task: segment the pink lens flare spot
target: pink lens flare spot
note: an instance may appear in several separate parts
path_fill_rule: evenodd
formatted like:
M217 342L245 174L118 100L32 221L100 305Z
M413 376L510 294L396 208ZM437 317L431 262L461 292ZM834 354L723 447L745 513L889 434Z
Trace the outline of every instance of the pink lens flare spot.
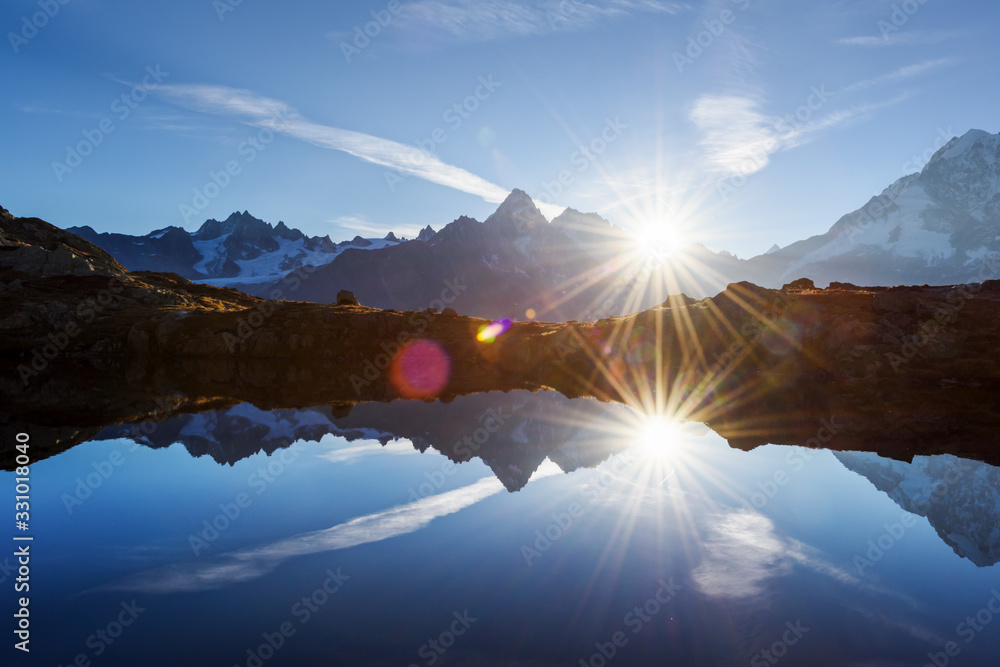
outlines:
M477 341L491 343L498 337L510 329L513 322L509 319L502 319L481 327L477 335Z
M425 340L418 340L405 345L393 362L390 371L390 378L395 388L406 398L435 398L446 385L450 377L450 359L446 351L436 342Z

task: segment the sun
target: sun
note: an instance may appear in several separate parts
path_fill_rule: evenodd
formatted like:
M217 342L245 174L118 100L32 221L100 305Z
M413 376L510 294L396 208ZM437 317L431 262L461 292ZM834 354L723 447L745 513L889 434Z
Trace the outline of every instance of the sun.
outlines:
M652 416L644 418L635 441L635 445L643 456L654 459L667 459L673 456L675 448L682 436L679 423L663 416Z
M639 252L661 259L668 259L680 250L681 242L673 226L664 221L646 223L641 227L636 235L636 244Z

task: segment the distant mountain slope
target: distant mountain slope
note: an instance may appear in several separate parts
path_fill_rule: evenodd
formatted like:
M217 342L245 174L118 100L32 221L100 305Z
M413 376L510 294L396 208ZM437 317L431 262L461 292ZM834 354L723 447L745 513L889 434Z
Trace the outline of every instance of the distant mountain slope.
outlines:
M207 220L196 232L190 233L179 227L168 227L139 236L111 233L99 233L90 227L72 227L67 230L86 239L110 252L130 270L146 270L176 273L186 278L228 287L246 288L250 285L272 282L284 275L305 265L319 266L328 263L347 248L379 249L401 243L391 233L384 239L363 239L359 237L336 244L328 237L307 237L301 231L287 227L283 221L273 226L245 212L231 214L225 221Z
M803 276L811 277L818 285L836 281L868 285L916 284L951 284L978 281L1000 275L996 259L1000 249L1000 135L974 129L950 141L935 154L921 172L901 178L856 211L844 216L827 232L747 262L768 287Z

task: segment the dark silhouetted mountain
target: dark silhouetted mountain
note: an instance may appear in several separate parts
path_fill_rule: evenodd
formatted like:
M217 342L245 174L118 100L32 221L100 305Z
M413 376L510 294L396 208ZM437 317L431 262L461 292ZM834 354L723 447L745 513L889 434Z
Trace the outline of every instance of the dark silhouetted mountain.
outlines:
M352 290L362 304L388 309L411 310L452 307L459 313L494 319L507 318L525 320L527 309L534 309L540 319L553 321L605 314L594 307L610 279L605 263L620 251L626 235L595 215L585 216L569 211L550 225L525 192L516 189L484 223L462 216L435 233L427 227L415 241L364 253L348 250L320 269L297 291L294 298L321 303L333 303L340 289ZM574 226L578 218L584 219L588 225ZM274 287L270 285L257 292L263 294Z

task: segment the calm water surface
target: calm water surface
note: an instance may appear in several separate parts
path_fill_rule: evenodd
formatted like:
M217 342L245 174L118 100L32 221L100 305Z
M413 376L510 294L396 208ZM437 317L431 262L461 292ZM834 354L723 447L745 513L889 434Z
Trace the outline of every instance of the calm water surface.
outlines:
M1000 665L1000 470L948 456L897 462L870 455L768 445L749 452L735 450L704 426L649 420L618 406L548 394L511 393L461 397L449 404L367 404L335 418L327 408L262 412L249 405L148 426L140 444L109 430L97 439L34 465L30 661L5 645L3 664L72 665L419 665L600 666L607 665ZM3 569L5 597L13 609L12 573ZM13 497L13 473L4 472L0 484Z

